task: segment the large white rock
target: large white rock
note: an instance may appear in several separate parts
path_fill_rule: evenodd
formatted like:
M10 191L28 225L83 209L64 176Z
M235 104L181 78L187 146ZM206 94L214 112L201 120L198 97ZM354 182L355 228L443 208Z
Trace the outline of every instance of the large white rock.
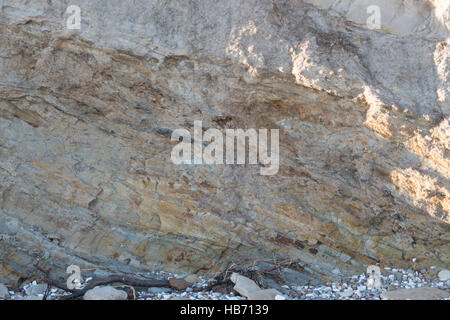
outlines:
M262 290L261 290L249 293L247 297L250 300L282 300L280 299L276 299L277 296L282 297L283 297L282 292L281 294L278 290L272 289L264 289Z
M424 287L420 288L404 289L400 289L386 292L381 295L383 299L384 298L390 300L437 300L450 297L450 294L447 292L436 288Z
M253 293L256 292L261 291L260 287L252 280L244 276L234 273L231 276L231 281L236 284L235 285L233 289L239 293L241 295L247 297Z
M127 298L127 293L121 290L118 290L110 286L104 286L100 287L96 287L92 289L87 291L84 296L84 300L126 300Z

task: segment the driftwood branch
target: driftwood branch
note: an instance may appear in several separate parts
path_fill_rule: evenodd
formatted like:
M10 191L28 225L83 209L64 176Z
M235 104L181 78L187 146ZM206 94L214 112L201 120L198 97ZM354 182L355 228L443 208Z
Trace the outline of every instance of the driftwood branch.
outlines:
M89 282L84 288L78 290L74 290L62 289L64 290L73 292L72 294L67 296L60 297L60 300L69 300L77 298L84 295L88 290L92 289L97 286L107 285L114 283L120 283L128 286L137 287L171 287L171 286L168 280L159 280L153 279L145 280L126 276L116 275L112 275L102 279L94 279Z
M80 297L84 295L87 291L96 287L96 286L109 285L107 284L119 283L126 286L133 287L170 287L176 290L176 288L173 288L168 280L146 279L142 279L121 275L112 275L104 278L94 279L88 282L84 288L80 289L68 289L66 283L60 283L59 281L55 280L50 277L51 268L45 269L39 265L39 258L34 265L37 270L44 274L44 277L42 277L42 281L48 284L46 292L44 296L44 300L45 300L50 291L51 287L55 287L71 293L70 295L60 297L59 300L66 300L75 299Z

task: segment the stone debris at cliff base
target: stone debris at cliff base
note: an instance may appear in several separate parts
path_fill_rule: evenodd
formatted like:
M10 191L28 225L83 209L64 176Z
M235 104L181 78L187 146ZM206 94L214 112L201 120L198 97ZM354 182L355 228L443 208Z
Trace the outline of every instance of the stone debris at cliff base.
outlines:
M380 261L397 267L418 262L422 266L448 263L449 208L448 167L450 50L448 20L450 0L373 0L380 5L382 28L375 30L367 27L366 0L243 1L239 0L195 1L124 0L120 1L35 1L1 0L0 78L0 281L13 281L34 271L30 263L38 257L54 272L63 273L61 267L69 261L119 274L169 269L177 273L186 268L211 272L234 263L247 263L275 258L304 262L312 279L328 272L335 276L356 274L367 261ZM219 139L209 142L205 134L212 128L225 140L214 155L226 150L227 130L245 131L245 158L238 164L237 137L233 139L233 157L225 151L224 165L202 164L207 146L220 146ZM250 164L260 151L249 144L267 129L267 147L272 140L272 129L279 130L279 150L280 169L276 176L266 177L259 175L268 158L256 157L258 165ZM191 135L190 164L175 164L170 157L179 144L171 138L180 130ZM80 5L81 30L66 29L71 16L65 12L69 4ZM289 281L295 275L281 271L280 281ZM263 289L284 290L268 283ZM203 121L200 130L196 130L195 121ZM265 154L271 159L272 144Z
M238 278L241 287L246 282L250 291L246 291L243 287L239 289L252 299L259 298L278 300L409 300L419 299L424 300L450 300L450 278L444 281L440 279L436 272L429 274L433 269L417 271L410 269L406 270L393 268L385 268L381 274L382 286L378 289L369 289L367 286L368 274L356 275L320 286L300 286L281 284L279 288L261 288L253 281L240 275L233 276L234 280ZM188 276L189 280L195 279L195 283L191 283L184 291L178 291L171 288L153 288L141 289L135 288L135 300L247 300L246 296L241 296L238 292L233 290L233 286L216 288L209 290L200 290L210 285L212 280L199 276ZM0 288L3 288L0 300L42 300L45 292L43 283L34 281L20 287L17 291L12 290L6 291L6 286L0 284ZM52 288L47 298L49 300L55 300L70 294L60 289ZM110 288L96 289L98 291L106 291L125 290L126 286L114 285L114 290ZM173 278L183 279L181 276L163 272L159 273L168 279Z

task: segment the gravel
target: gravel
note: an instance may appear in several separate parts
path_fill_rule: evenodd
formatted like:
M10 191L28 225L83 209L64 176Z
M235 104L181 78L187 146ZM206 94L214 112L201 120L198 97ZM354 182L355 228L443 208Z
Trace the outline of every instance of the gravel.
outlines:
M339 281L332 282L322 286L295 286L284 284L282 287L286 290L284 295L278 299L297 300L382 300L381 293L398 289L405 289L425 287L437 288L445 291L450 292L450 280L443 281L439 279L435 272L431 272L436 268L425 269L418 271L386 267L381 273L382 287L379 289L368 289L367 284L368 274L355 275L351 277L343 278ZM210 279L199 276L197 284L191 284L184 292L180 292L167 288L149 288L140 290L136 290L136 300L178 300L182 299L189 300L245 300L247 299L234 292L226 293L210 291L204 291L200 290L210 284ZM30 292L31 287L40 285L34 281L20 288L20 291L9 291L10 296L6 300L26 300L27 296L26 292ZM69 293L57 288L52 288L47 300L54 300ZM164 272L159 272L151 275L157 279L182 278L182 276ZM44 294L39 294L35 296L42 298Z

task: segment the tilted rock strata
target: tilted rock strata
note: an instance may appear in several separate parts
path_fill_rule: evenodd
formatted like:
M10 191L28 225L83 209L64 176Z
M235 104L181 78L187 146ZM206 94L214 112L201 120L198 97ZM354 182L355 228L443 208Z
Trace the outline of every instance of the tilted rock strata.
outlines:
M392 24L380 30L369 30L337 8L321 7L298 1L169 1L77 1L82 11L82 30L66 30L66 1L1 1L0 14L0 276L1 281L12 281L35 274L32 264L38 258L62 276L69 264L115 272L135 273L153 270L215 272L234 265L270 265L289 260L300 262L281 271L287 281L315 279L362 271L365 264L412 266L411 258L417 258L416 266L449 265L449 218L449 47L448 30L429 24L418 30L396 32ZM219 165L175 166L170 160L172 129L191 128L193 120L203 120L204 128L280 128L280 170L276 176L261 176L255 165Z

